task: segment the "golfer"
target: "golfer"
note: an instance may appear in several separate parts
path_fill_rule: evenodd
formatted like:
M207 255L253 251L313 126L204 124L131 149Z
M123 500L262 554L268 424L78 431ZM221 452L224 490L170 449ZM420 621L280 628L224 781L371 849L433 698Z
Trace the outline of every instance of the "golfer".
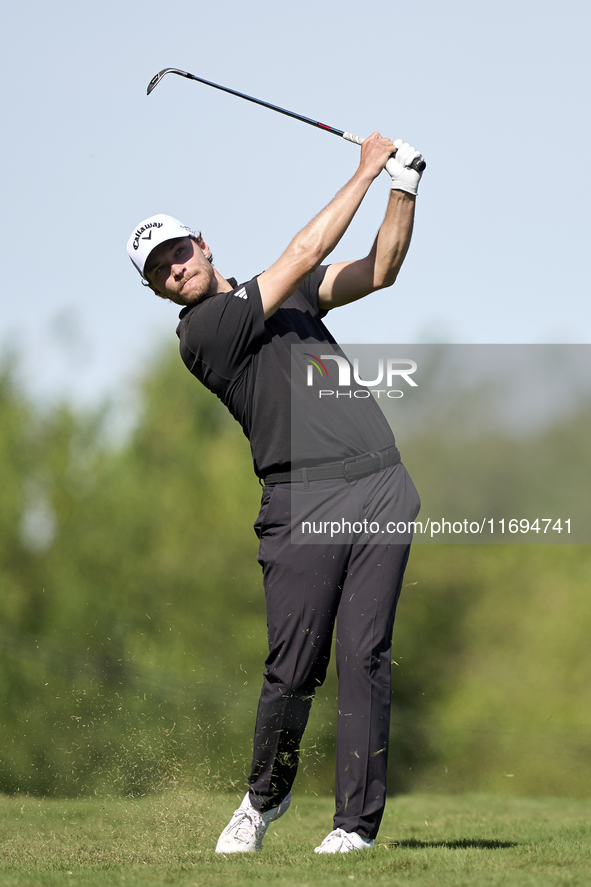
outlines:
M156 215L140 223L129 238L128 253L146 283L157 295L182 306L178 328L181 355L189 370L226 405L250 441L255 472L264 483L260 512L255 524L265 589L269 648L256 722L253 757L247 793L217 842L217 853L260 851L267 827L287 810L298 764L300 746L315 690L325 679L335 621L337 629L336 657L339 682L335 812L333 828L315 851L321 853L348 852L373 847L385 806L390 709L391 647L394 618L412 535L370 537L363 525L381 526L392 517L398 526L414 519L421 505L415 488L401 461L391 430L374 397L322 397L309 385L306 362L292 360L292 346L304 346L306 354L340 353L323 322L326 313L394 283L410 244L419 174L410 165L419 152L400 140L393 142L376 132L363 141L358 169L331 202L295 237L273 266L243 284L220 275L204 238L168 215ZM343 236L369 188L385 167L392 180L387 212L368 255L355 261L323 264ZM301 519L332 514L352 522L353 530L338 538L293 539L292 530ZM294 458L290 423L294 404L306 418Z

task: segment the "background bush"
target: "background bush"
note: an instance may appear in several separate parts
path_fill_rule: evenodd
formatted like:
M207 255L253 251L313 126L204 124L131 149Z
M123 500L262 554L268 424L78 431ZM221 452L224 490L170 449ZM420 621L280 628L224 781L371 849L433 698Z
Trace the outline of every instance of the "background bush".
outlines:
M134 431L118 444L108 432L112 415L107 408L90 414L64 407L43 410L29 403L5 371L0 381L0 695L2 726L0 791L69 796L98 792L147 793L175 779L197 780L223 787L245 783L266 645L264 605L253 524L260 496L246 438L219 402L189 375L172 349L155 356L143 380ZM449 791L475 789L502 793L589 795L589 745L591 726L591 601L588 593L591 559L588 546L439 546L415 546L405 580L394 637L391 791L399 792L418 787ZM333 672L318 693L304 747L299 787L318 792L332 792L337 681ZM558 428L540 434L535 446L579 447L590 420L584 410ZM430 460L428 428L404 444L411 461ZM485 472L489 453L484 443L479 451Z

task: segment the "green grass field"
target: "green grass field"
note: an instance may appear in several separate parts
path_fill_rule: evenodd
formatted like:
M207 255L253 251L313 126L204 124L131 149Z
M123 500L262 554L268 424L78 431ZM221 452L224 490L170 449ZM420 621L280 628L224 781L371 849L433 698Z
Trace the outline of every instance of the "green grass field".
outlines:
M289 812L269 829L262 853L235 857L215 856L216 837L241 797L212 792L201 793L177 788L158 796L133 799L58 800L23 797L0 797L1 887L28 887L34 885L84 885L116 887L123 885L276 885L280 887L329 887L353 883L377 885L533 885L591 885L591 802L560 799L514 799L477 795L452 796L417 794L390 799L375 850L339 856L316 856L312 850L331 828L332 801L328 798L296 797Z

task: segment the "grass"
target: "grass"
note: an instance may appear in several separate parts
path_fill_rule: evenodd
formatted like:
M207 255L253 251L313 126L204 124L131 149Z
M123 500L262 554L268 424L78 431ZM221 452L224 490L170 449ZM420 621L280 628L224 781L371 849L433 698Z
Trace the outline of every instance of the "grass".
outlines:
M309 887L357 884L462 887L466 885L536 885L591 885L591 803L561 799L514 799L473 795L452 796L417 794L390 799L375 850L339 856L315 856L313 849L331 828L332 799L296 795L290 811L269 829L262 853L233 857L217 856L213 850L217 836L241 798L221 793L188 791L177 788L161 795L134 799L61 800L24 797L0 797L0 884L4 887L32 887L38 885L82 885L92 887L135 887L139 885L180 885L206 887L253 885L280 887Z

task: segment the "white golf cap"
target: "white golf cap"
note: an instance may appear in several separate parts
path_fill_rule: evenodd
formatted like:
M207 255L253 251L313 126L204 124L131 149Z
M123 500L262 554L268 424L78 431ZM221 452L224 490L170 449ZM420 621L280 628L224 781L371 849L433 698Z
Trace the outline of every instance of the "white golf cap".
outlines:
M144 270L148 257L153 250L163 242L180 237L196 236L194 231L175 218L165 214L156 214L140 223L134 230L127 243L127 251L133 263L141 275L144 276Z

